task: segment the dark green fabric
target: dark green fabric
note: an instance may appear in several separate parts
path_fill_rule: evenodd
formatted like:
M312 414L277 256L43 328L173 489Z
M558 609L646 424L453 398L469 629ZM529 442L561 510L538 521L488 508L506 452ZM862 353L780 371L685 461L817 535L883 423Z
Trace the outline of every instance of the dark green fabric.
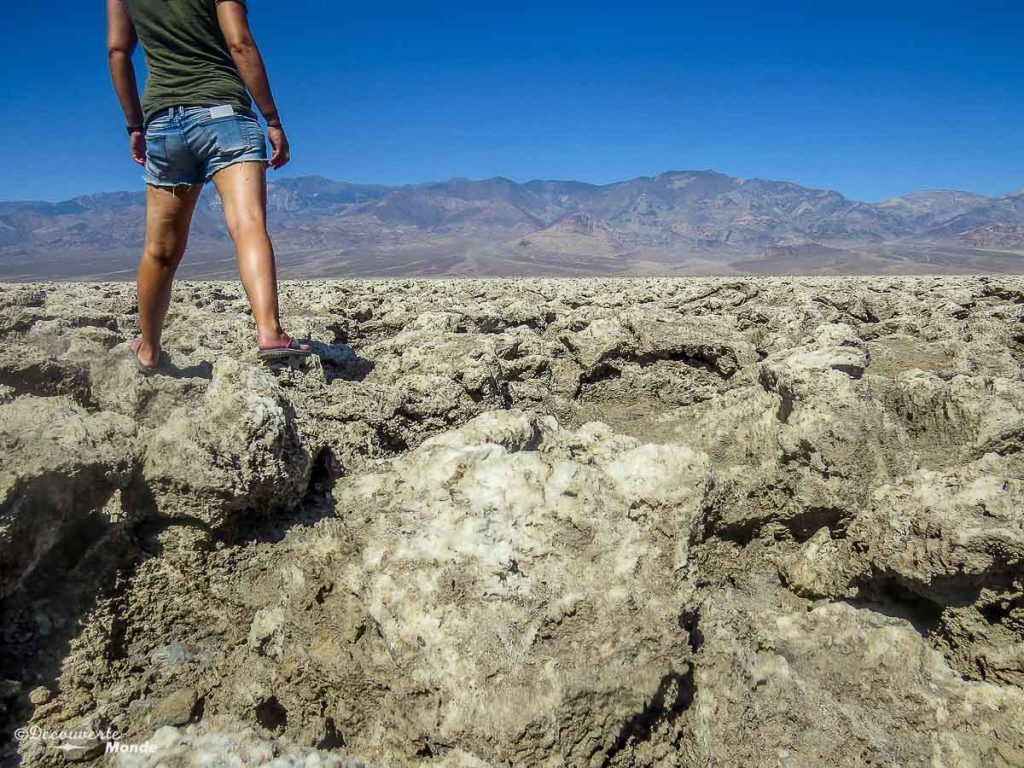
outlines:
M229 52L217 20L216 3L223 0L123 0L145 54L148 76L142 97L142 105L146 123L158 111L171 106L211 106L228 104L251 113L251 100Z

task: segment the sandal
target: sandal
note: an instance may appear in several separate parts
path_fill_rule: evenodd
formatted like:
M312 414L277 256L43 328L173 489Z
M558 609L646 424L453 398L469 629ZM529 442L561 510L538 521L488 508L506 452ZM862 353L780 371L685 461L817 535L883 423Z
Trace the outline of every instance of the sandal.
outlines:
M313 354L311 348L303 349L301 345L296 339L285 336L289 339L287 346L281 347L263 348L259 348L257 352L257 358L260 360L269 361L307 357Z
M152 367L144 365L138 356L138 349L141 344L141 338L135 342L130 343L129 347L133 361L138 372L146 376L152 375L160 371L163 366L165 353L161 350L158 357L158 361L157 365Z

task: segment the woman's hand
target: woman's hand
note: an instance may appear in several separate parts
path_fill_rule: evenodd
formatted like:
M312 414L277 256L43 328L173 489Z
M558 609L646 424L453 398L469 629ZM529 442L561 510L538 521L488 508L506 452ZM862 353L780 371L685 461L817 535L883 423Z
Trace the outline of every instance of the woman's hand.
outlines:
M275 170L279 169L289 162L290 158L290 147L286 134L281 126L268 126L267 131L269 140L273 149L268 165Z
M144 166L146 161L146 146L145 134L141 131L135 131L130 136L130 151L133 161L140 165Z

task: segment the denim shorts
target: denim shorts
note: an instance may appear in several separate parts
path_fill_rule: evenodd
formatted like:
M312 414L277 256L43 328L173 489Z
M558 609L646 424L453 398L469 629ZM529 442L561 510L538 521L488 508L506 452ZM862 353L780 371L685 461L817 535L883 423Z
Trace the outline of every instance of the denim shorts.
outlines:
M236 108L228 107L175 106L161 111L154 115L147 125L145 136L147 145L144 181L148 184L164 187L203 184L219 171L234 163L268 160L266 140L262 128L254 115L241 112Z

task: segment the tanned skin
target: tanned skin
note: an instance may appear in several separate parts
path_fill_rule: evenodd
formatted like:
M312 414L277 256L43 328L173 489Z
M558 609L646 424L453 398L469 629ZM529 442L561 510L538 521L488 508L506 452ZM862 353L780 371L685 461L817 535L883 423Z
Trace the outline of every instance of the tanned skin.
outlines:
M256 321L259 348L285 348L291 340L281 328L275 262L272 244L266 230L266 165L253 162L241 162L226 167L212 177L223 204L226 224L235 246L240 275ZM146 235L137 280L141 337L131 344L142 366L155 367L159 364L162 331L170 302L173 278L186 250L191 220L202 184L174 189L147 185ZM217 2L217 19L241 78L267 121L272 153L268 166L277 170L291 160L289 144L279 118L265 68L248 23L245 5L234 0ZM142 112L132 57L139 40L121 0L107 0L108 31L107 36L108 61L114 87L129 127L142 125ZM142 128L131 133L129 147L132 160L144 166L147 146Z
M268 165L277 170L290 160L290 150L287 138L282 128L263 61L250 30L245 6L237 2L219 2L217 6L217 13L222 33L241 77L259 110L267 119L268 135L272 148L272 155Z

